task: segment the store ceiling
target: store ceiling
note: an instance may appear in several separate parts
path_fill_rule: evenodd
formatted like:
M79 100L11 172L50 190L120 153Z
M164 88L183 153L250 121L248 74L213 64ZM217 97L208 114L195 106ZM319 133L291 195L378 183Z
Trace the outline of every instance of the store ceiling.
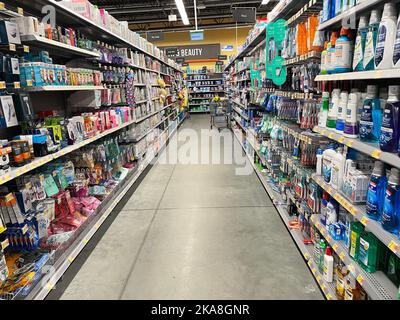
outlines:
M101 8L105 8L108 12L118 19L128 21L131 29L138 31L161 30L176 31L193 29L194 23L194 0L184 0L185 8L191 23L191 26L183 26L174 0L143 0L139 1L133 0L92 0L92 2ZM238 0L229 1L223 0L197 0L199 28L203 29L216 28L224 28L237 25L232 18L232 10L236 7L252 7L257 8L257 17L265 17L270 10L274 7L278 0L272 0L266 5L261 6L261 0L246 0L248 1ZM169 22L167 17L171 14L176 14L178 19L176 22Z

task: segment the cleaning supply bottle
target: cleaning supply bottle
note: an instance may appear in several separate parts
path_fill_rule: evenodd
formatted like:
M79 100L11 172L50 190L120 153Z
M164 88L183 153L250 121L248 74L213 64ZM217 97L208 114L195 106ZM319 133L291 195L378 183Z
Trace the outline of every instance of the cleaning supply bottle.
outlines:
M396 35L394 47L393 58L393 64L394 68L400 68L400 14L399 17L397 21Z
M375 69L389 69L393 67L393 57L394 45L396 34L397 21L396 8L395 4L393 2L385 3L381 22L379 27L378 34L375 56Z
M353 51L353 43L350 37L350 29L342 27L340 33L340 37L337 39L335 49L334 69L334 73L343 73L352 71Z
M365 16L361 16L360 19L356 38L355 43L353 61L353 71L364 71L364 55L365 45L368 28L368 24L367 17Z
M377 39L380 22L381 16L379 10L372 10L369 22L368 31L366 37L365 47L364 52L364 70L367 71L374 70L375 68L374 59L376 48Z
M328 246L326 249L324 256L323 267L323 277L325 281L329 283L333 282L333 275L334 263L334 259L332 255L332 251L331 247Z
M336 64L335 57L336 59L335 50L336 46L336 42L338 38L338 32L332 32L330 43L328 44L327 55L327 70L328 74L332 74L335 73L335 69L334 67Z
M338 109L340 98L340 89L334 89L332 92L332 99L329 105L329 109L326 127L330 129L336 129L336 121L338 113Z
M388 181L386 190L381 219L381 223L383 228L388 231L397 234L399 230L400 208L400 171L396 168L392 168Z
M379 97L378 96L378 86L374 85L367 85L367 94L366 98L363 103L360 120L359 130L361 140L369 142L378 142L379 140L382 121L382 111Z
M358 221L356 221L351 224L350 230L350 234L349 253L350 257L356 261L358 260L359 252L360 238L361 234L364 230L364 226Z
M386 172L385 168L384 163L380 161L375 161L374 168L371 176L367 193L366 208L366 212L368 216L374 220L380 220L385 194L387 182Z
M360 237L360 246L358 262L365 271L372 273L377 270L378 258L378 240L374 234L369 232L364 231Z
M330 102L329 99L329 92L325 91L322 94L321 108L319 113L318 126L322 128L326 128L326 127L328 116Z
M328 42L327 40L324 44L324 48L322 52L321 53L321 61L320 72L322 75L326 75L328 73L327 70L327 66L328 60L327 62L328 54L328 50L327 52L328 46Z
M336 287L336 296L338 300L344 300L345 290L345 283L347 275L349 271L348 271L347 267L344 262L340 261L338 266L337 268Z
M340 99L339 101L337 117L336 124L336 132L341 133L343 133L345 123L346 107L347 109L348 99L349 95L347 91L342 91L340 95Z
M346 110L345 124L344 129L344 136L351 138L357 138L358 136L358 128L357 115L359 99L359 95L357 93L353 92L354 93L350 93Z
M388 152L397 152L399 144L400 128L400 86L389 86L388 99L383 112L381 132L379 140L380 146L380 150Z

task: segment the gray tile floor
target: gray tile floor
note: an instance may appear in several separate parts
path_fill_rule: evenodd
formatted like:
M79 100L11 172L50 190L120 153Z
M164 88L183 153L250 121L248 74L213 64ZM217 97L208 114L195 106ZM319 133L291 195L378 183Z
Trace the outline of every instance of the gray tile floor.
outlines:
M62 295L60 299L323 299L311 274L267 195L254 172L249 175L235 175L236 164L183 164L179 162L171 164L157 163L139 186ZM191 119L185 122L179 132L180 139L192 129L196 132L209 128L209 117L205 115L192 115ZM196 149L221 151L217 146L207 146L204 142L197 144L192 141L176 141L177 148ZM233 155L241 155L240 146L230 133L228 144L234 145ZM171 153L175 143L171 143L166 153ZM214 130L212 135L219 136L218 130Z

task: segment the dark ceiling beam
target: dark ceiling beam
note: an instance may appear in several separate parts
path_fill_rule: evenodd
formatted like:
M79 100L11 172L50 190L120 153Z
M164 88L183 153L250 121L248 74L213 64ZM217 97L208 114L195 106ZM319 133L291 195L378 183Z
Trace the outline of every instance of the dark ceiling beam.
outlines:
M150 28L146 31L160 31L168 33L177 32L184 32L188 31L193 30L193 27L189 28L191 27L185 26L184 25L180 27L178 26L171 28ZM215 30L216 29L220 29L235 28L235 23L223 23L225 24L221 24L215 25L217 24L203 25L202 24L201 29L206 30L211 29ZM249 23L251 24L246 24L238 25L238 29L239 28L249 27L250 28L254 26L254 23ZM137 28L130 28L131 30L141 32L143 33L144 31Z

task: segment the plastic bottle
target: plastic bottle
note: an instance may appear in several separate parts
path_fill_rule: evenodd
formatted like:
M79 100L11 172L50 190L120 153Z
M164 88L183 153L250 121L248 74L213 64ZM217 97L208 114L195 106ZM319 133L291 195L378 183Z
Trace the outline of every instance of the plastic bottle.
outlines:
M323 254L326 250L327 245L325 241L323 240L325 239L321 239L320 242L320 252L321 250L320 261L319 259L318 264L319 270L323 271L321 270L323 270L324 254Z
M394 45L393 60L393 64L394 68L400 68L400 14L397 21L396 36Z
M368 31L366 37L365 47L364 52L364 70L367 71L374 70L375 68L374 59L376 48L377 39L380 21L381 17L380 15L380 11L376 10L372 10L369 22Z
M323 10L322 21L326 21L330 19L331 5L331 0L324 0L323 3Z
M384 163L380 161L376 161L374 167L370 180L368 189L367 193L366 208L366 212L368 216L374 220L380 220L381 215L382 211L385 194L386 189L387 181L386 173Z
M322 163L323 151L320 147L319 149L318 147L316 156L317 160L316 169L316 174L318 175L322 175Z
M378 240L375 235L369 232L364 231L361 235L360 240L360 246L359 257L358 261L363 269L370 273L374 273L377 269L378 259Z
M351 223L350 232L349 255L352 258L356 261L358 260L359 251L360 239L361 234L364 230L364 226L358 221Z
M332 163L333 157L334 157L336 153L332 148L332 146L331 146L324 150L323 154L322 169L322 173L324 180L326 183L330 183L331 179Z
M344 300L360 300L361 294L360 296L360 291L358 290L357 281L355 277L349 272L346 277L345 288L345 293Z
M327 205L326 212L326 225L328 228L331 224L335 224L337 221L338 216L339 206L338 202L332 197L331 197Z
M381 131L379 141L380 145L380 149L387 152L397 152L399 144L400 128L400 103L399 99L400 95L400 86L389 86L388 99L383 112Z
M361 16L360 19L354 48L353 65L353 71L364 71L364 55L365 45L368 28L368 24L367 17L365 16Z
M342 185L343 180L344 168L346 159L344 155L343 154L343 149L339 147L336 153L333 157L332 162L331 181L330 183L333 189L340 190Z
M333 74L335 71L334 67L336 63L335 58L336 58L335 51L336 46L336 42L338 38L338 32L332 32L332 34L330 42L328 45L327 54L327 66L326 66L328 74Z
M318 126L324 128L326 127L329 109L329 92L324 91L322 94L322 96L321 109L319 113Z
M347 137L352 138L357 138L358 136L358 130L357 115L359 99L359 95L358 94L353 92L349 96L346 112L344 131L344 135Z
M324 191L322 197L321 204L321 208L320 221L325 227L326 223L326 214L328 202L330 197L328 193Z
M336 295L338 300L344 300L345 290L345 285L346 277L349 271L348 272L347 266L343 263L345 262L340 261L338 266L337 269L336 289Z
M382 112L381 107L380 100L378 96L378 87L375 85L367 85L367 95L364 101L361 113L359 130L361 140L371 142L378 142L380 135L382 120Z
M332 99L330 104L329 105L329 109L326 127L330 129L336 129L336 121L338 113L338 110L340 98L340 89L334 89L332 92Z
M340 98L338 108L336 124L336 132L341 133L343 133L345 122L346 109L347 107L349 94L345 91L343 91L342 93L341 91Z
M342 27L340 33L340 37L337 39L335 49L335 56L333 68L334 68L334 73L343 73L352 71L353 47L353 43L349 36L350 36L350 29Z
M335 16L339 15L342 11L342 4L343 0L335 0Z
M324 256L323 269L323 277L325 281L329 283L333 282L333 275L334 263L334 259L332 255L332 251L331 247L328 246L326 249Z
M324 48L322 52L321 53L321 65L320 69L321 69L320 73L323 75L326 75L328 73L327 70L327 64L328 52L327 50L328 46L328 42L327 40L324 44Z
M389 69L393 67L393 58L394 44L396 36L397 18L396 11L396 7L393 2L385 3L381 22L379 27L378 34L375 56L375 69Z
M400 171L396 168L392 168L391 173L389 177L384 201L382 215L381 219L381 223L384 229L390 232L397 234L399 230L400 208Z

